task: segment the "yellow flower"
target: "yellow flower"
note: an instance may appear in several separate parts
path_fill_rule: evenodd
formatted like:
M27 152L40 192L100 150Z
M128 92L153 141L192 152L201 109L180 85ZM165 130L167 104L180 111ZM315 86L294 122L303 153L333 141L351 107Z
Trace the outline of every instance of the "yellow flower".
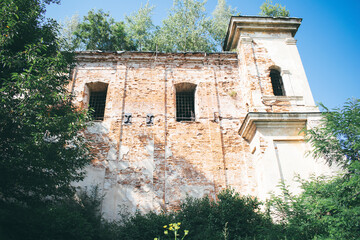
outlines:
M184 235L188 235L189 231L190 230L184 230Z
M158 240L158 238L154 238L154 240Z
M9 26L5 26L8 28L9 28Z
M166 236L168 234L168 230L165 230L164 233Z
M172 231L174 229L172 227L168 227L170 228L168 229Z
M164 226L163 227L163 228L167 228L167 225L166 225Z
M181 222L178 222L177 225L180 226L181 224Z

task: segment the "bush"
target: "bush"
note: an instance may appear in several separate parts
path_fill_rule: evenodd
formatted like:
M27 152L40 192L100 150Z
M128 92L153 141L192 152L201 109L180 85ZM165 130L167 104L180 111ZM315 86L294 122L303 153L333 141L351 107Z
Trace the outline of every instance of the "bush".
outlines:
M161 213L159 214L152 212L145 214L141 214L140 212L136 212L135 215L131 216L127 219L123 219L115 225L115 229L116 227L115 234L117 239L127 240L136 239L149 239L151 240L159 236L163 236L164 231L163 226L173 221L174 217L174 213L167 213L169 214Z
M226 189L217 195L218 200L212 201L207 198L197 199L188 198L182 205L181 211L177 213L177 220L183 223L184 229L189 229L189 238L194 240L199 239L223 239L226 230L226 235L231 239L258 238L262 239L266 238L270 238L270 232L274 227L269 217L260 210L261 204L257 199L247 196L242 196L232 190Z
M29 207L18 203L0 202L0 238L5 240L9 239L46 240L59 240L66 239L83 240L114 239L113 229L113 225L104 221L99 212L99 207L102 199L98 196L96 189L89 193L83 192L79 194L79 199L64 199L46 204Z
M233 191L227 189L218 194L218 200L211 200L207 197L198 199L194 198L187 198L181 206L181 211L157 214L153 212L146 214L137 213L117 226L117 239L122 239L126 240L135 239L153 239L158 236L161 239L170 239L171 235L165 236L163 226L173 222L181 222L181 228L179 231L180 236L184 236L184 229L189 231L187 239L195 240L200 239L215 240L224 239L278 239L277 234L273 233L277 231L276 225L272 224L270 217L260 211L261 203L255 198L241 196Z
M341 175L331 178L319 177L308 180L299 180L303 192L299 195L293 195L288 191L287 187L283 186L283 193L278 196L273 196L269 202L269 206L272 210L273 216L281 222L285 236L289 239L360 239L360 199L357 197L360 191L360 175L356 174L350 177ZM359 163L352 163L355 165Z

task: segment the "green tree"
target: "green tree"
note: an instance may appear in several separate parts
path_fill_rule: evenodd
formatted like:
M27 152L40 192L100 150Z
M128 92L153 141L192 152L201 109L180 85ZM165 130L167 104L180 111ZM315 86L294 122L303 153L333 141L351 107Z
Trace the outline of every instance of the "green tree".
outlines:
M169 52L203 51L208 52L215 51L215 44L211 42L209 35L210 35L209 29L211 25L210 19L206 17L205 6L206 1L202 2L195 0L174 0L173 7L170 9L168 17L163 21L163 25L161 27L156 33L155 43L160 51Z
M351 178L341 175L332 178L320 177L309 180L298 180L301 185L302 193L299 195L293 195L284 185L282 195L273 196L268 204L272 212L273 217L279 221L283 227L285 235L291 239L302 239L306 240L311 239L360 239L359 225L360 219L360 202L359 198L360 190L360 183L359 170L356 174L352 174Z
M271 0L267 0L260 6L261 12L258 14L262 16L273 17L289 17L290 15L289 9L288 11L284 5L284 7L279 4L278 3L274 5Z
M154 50L153 34L155 27L152 21L152 14L154 7L149 5L148 1L143 7L142 5L138 11L133 13L129 16L125 16L125 30L130 39L133 41L138 51L145 51Z
M75 14L70 18L66 18L64 22L62 24L61 22L60 35L60 43L63 50L67 50L69 51L79 49L79 44L80 44L75 37L75 33L78 29L80 21L79 19L79 15Z
M74 50L108 50L112 51L117 50L158 51L167 52L177 52L196 51L213 52L221 49L226 33L230 17L238 14L236 10L227 5L225 0L219 0L216 8L213 13L213 18L208 18L205 9L206 0L202 2L198 0L174 0L173 5L169 12L168 17L163 21L162 26L155 26L152 21L152 16L154 7L150 6L148 2L137 11L125 17L125 23L121 22L115 22L113 18L107 13L100 10L96 12L92 9L80 24L74 15L71 19L66 20L61 32L61 41L63 49Z
M68 196L73 196L74 191L70 184L71 182L81 180L84 174L81 170L90 160L85 141L79 133L85 126L87 119L85 114L73 106L67 89L69 68L73 61L71 55L60 51L57 43L56 34L58 27L55 22L44 18L46 4L59 1L45 0L3 0L0 4L0 26L1 30L0 41L0 141L0 203L9 202L13 203L17 202L24 203L28 206L38 203L64 198Z
M236 11L238 10L232 8L226 4L226 0L218 0L218 3L215 9L212 14L213 17L212 22L211 34L217 46L217 47L221 49L224 42L229 23L231 16L240 15L240 13Z
M60 201L50 203L35 207L29 207L22 205L8 204L6 209L0 208L0 239L5 240L21 239L32 240L61 240L65 239L70 240L105 240L116 239L112 228L115 224L104 221L100 213L100 206L102 199L97 193L97 187L87 192L80 191L77 198L67 198Z
M90 10L83 20L78 26L77 32L75 30L76 41L87 50L97 50L112 51L131 50L135 49L133 45L126 36L123 22L115 22L113 18L109 16L109 13L106 13L102 10L98 10L96 13L95 10Z
M87 118L86 114L73 106L67 87L69 83L69 71L73 61L72 54L60 51L60 47L57 43L57 33L58 25L53 21L44 18L45 8L47 4L59 2L48 0L2 0L0 6L0 127L0 239L32 239L36 240L49 239L107 239L101 237L103 232L108 233L106 225L102 223L98 210L99 202L96 198L85 198L81 194L79 200L74 199L75 190L70 184L83 178L84 174L83 167L90 162L91 158L85 141L81 135L81 131L86 126Z
M295 239L316 239L320 238L329 239L360 239L360 160L360 102L357 98L346 102L342 108L338 108L331 111L324 107L323 116L320 125L307 131L308 140L314 149L313 153L316 158L324 158L330 165L335 164L339 165L343 167L343 172L336 176L330 178L322 177L314 178L308 181L299 179L303 192L297 196L290 193L287 188L283 186L283 191L282 195L274 197L270 202L273 212L282 223L287 234Z
M314 148L313 155L317 158L323 157L330 166L334 163L341 165L345 169L349 167L352 163L360 161L360 99L354 99L346 102L342 108L337 108L332 111L322 105L323 109L323 117L320 125L307 131L308 140Z

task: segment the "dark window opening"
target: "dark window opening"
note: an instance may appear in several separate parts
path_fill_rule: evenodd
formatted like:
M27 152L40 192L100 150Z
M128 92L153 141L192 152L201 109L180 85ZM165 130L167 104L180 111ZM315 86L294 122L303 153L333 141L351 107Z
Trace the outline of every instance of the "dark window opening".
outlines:
M274 95L277 96L285 96L285 92L282 79L279 71L274 69L271 69L270 71L270 75L273 91Z
M195 116L194 97L194 91L190 92L177 92L176 95L176 120L179 121L195 121Z
M101 91L103 92L92 92L90 93L89 108L93 109L92 116L94 121L95 120L103 120L104 118L105 106L106 102L106 98L107 92L105 91Z
M176 120L179 121L195 121L195 96L196 84L189 83L185 82L183 82L175 85L176 93Z

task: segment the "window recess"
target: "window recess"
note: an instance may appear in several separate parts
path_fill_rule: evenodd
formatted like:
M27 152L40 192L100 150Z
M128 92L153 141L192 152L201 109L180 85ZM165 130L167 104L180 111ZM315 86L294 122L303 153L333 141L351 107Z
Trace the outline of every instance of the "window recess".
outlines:
M87 84L87 88L89 95L89 109L92 109L92 114L91 112L92 118L93 120L97 120L101 121L104 120L104 116L106 104L106 99L107 95L108 83L97 82L95 83L91 83Z
M181 121L195 121L195 92L196 86L195 84L187 83L181 83L176 85L175 84L176 92L176 120L180 122Z
M271 69L270 71L270 75L273 91L274 95L277 96L285 96L285 91L282 78L280 73L279 71L275 69Z

